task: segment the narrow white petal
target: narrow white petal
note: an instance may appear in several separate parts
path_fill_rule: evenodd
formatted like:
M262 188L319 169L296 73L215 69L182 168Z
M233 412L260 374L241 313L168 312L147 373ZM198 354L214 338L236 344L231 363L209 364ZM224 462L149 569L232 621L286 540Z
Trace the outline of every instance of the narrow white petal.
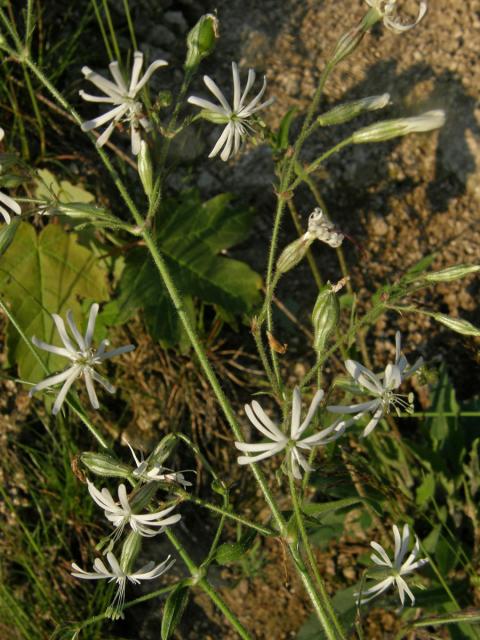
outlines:
M114 79L116 84L118 87L117 91L123 94L127 94L127 86L123 77L120 70L118 61L114 61L109 64L109 68L110 72Z
M200 98L195 96L191 96L187 99L189 103L209 111L213 111L215 113L229 115L229 113L226 113L225 109L220 106L213 103L205 99Z
M394 577L388 577L373 587L367 590L362 592L361 597L362 597L361 604L362 604L382 594L392 585L394 581ZM354 595L360 595L359 593Z
M327 410L333 413L340 414L348 414L360 412L364 412L371 411L377 408L382 401L379 399L375 399L363 403L359 403L350 405L333 405L327 406Z
M13 211L15 214L20 215L21 213L21 208L19 204L12 198L8 196L0 191L0 202L1 202Z
M251 114L261 99L266 89L267 81L265 75L263 79L263 84L261 89L259 93L255 97L246 107L244 107L239 115L243 115L247 116Z
M115 357L119 355L133 351L135 348L135 346L131 344L106 352L102 352L98 351L96 355L102 361Z
M38 383L29 390L29 396L31 396L38 391L55 385L68 379L71 374L73 369L77 370L77 367L73 366L63 372L47 378L44 380Z
M132 121L131 128L131 147L132 153L135 157L139 154L141 145L141 136L139 128Z
M238 67L236 63L232 61L232 67L233 87L234 91L233 92L233 111L236 112L238 111L240 104L240 79Z
M239 450L243 452L257 452L268 451L273 449L277 450L278 444L274 442L264 443L249 443L235 442L235 447Z
M233 123L229 123L228 128L229 126L229 131L226 143L223 150L220 155L221 159L225 162L228 160L231 154L234 139L235 127Z
M378 543L374 541L373 540L370 544L370 545L379 555L382 559L385 562L386 566L392 567L392 562L383 547Z
M363 386L375 394L381 394L383 391L383 387L379 379L375 374L358 362L351 360L347 360L345 363L345 367L352 377Z
M75 357L70 351L63 347L58 347L54 345L51 345L40 340L33 336L31 340L33 344L37 347L41 349L67 358L71 360L75 358Z
M72 354L76 356L77 350L73 345L66 331L64 322L62 318L57 314L52 314L52 318L56 326L58 332L63 343L67 350L69 350Z
M373 431L384 414L383 406L379 406L375 412L373 416L365 428L362 434L362 437L366 437Z
M85 101L96 103L113 104L118 104L119 101L111 97L97 96L89 94L80 89L79 94Z
M86 345L84 339L79 330L75 322L72 311L68 310L66 315L68 324L73 335L76 340L81 351L86 351Z
M260 461L274 455L284 448L283 445L277 445L277 447L271 449L260 454L256 456L241 456L237 458L237 462L241 465L248 464Z
M93 383L91 372L86 368L83 373L89 398L91 404L94 409L98 410L100 406L95 390Z
M4 207L0 206L0 213L3 217L7 225L10 224L11 221L11 217L9 212Z
M81 369L80 367L76 367L72 367L70 376L66 380L57 397L52 410L52 414L55 415L59 412L62 406L68 392L71 386L78 376L80 375Z
M168 556L165 561L155 567L151 569L152 563L146 564L143 568L136 572L128 576L128 580L149 580L154 579L158 577L168 570L174 564L175 560Z
M258 401L254 400L250 405L245 405L245 410L249 419L256 428L262 433L274 441L283 442L287 440L286 436L270 418L265 412Z
M118 100L122 100L124 97L118 86L109 80L85 66L82 68L82 72L87 80L93 84L99 89L105 93L109 96Z
M167 66L169 64L164 60L159 59L150 64L145 73L136 86L134 90L136 95L143 88L155 71L159 68L163 66Z
M101 148L109 139L115 127L116 122L112 121L108 126L102 133L98 138L96 141L96 144L97 148Z
M254 83L256 75L255 76L255 72L253 69L249 69L248 73L247 82L244 90L240 100L239 109L242 110L244 105L244 102L248 94Z
M292 397L292 404L291 425L290 434L292 439L296 439L300 424L301 410L301 395L300 390L297 385L294 389Z
M111 120L118 119L125 113L128 111L128 105L122 104L116 106L105 113L89 121L82 123L81 127L82 131L86 132L99 127L105 124Z
M296 433L297 438L307 429L315 414L324 396L323 390L317 390L313 398L306 416Z
M204 82L213 95L216 97L225 110L227 114L231 115L232 110L226 99L224 95L213 80L208 76L205 75L203 78Z
M101 384L106 390L108 392L112 394L116 392L116 387L113 385L96 371L92 368L91 374L94 380Z
M232 123L228 123L223 130L215 145L212 150L207 157L212 158L218 154L225 144L230 134Z

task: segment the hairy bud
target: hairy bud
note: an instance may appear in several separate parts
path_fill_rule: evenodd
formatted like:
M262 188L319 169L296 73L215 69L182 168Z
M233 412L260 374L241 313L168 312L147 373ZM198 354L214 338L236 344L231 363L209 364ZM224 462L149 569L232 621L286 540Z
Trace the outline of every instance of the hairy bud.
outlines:
M390 101L390 94L386 93L378 96L373 96L346 103L338 106L319 116L317 120L320 126L328 126L341 124L349 121L366 112L381 109L388 105Z
M81 454L80 459L82 463L88 470L96 475L103 477L115 477L127 479L131 476L131 468L115 459L114 457L103 453L85 452Z
M327 341L332 333L338 325L340 313L340 307L338 298L334 288L328 283L319 294L314 308L312 314L312 322L314 330L314 340L313 347L319 355L324 351Z
M428 273L422 276L422 280L433 283L442 282L447 282L462 278L473 273L480 271L480 265L457 265L452 267L451 267L435 272Z
M196 67L204 57L208 56L214 49L216 41L219 36L218 19L212 14L206 14L201 17L197 23L189 33L187 37L187 57L185 63L185 69L192 69Z
M285 247L285 248L280 255L277 261L277 271L281 273L285 273L289 271L299 264L304 257L308 249L315 238L315 237L308 232L302 236Z
M153 188L153 176L151 159L147 143L142 139L140 146L140 150L138 156L138 173L147 197L151 196Z
M353 134L352 138L353 144L357 144L386 141L393 138L407 135L411 133L425 132L441 128L445 122L445 112L442 110L432 110L415 117L397 119L379 122L359 130Z

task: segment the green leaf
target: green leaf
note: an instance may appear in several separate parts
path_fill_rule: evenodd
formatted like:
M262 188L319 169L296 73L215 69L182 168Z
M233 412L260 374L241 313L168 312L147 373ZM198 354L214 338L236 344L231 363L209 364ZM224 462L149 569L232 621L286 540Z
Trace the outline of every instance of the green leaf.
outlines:
M279 128L276 138L276 146L278 150L283 151L287 149L289 145L289 133L291 125L293 121L294 116L297 110L297 107L290 108L282 119Z
M412 623L412 627L417 628L429 626L439 626L451 624L465 623L468 624L480 623L480 609L466 609L462 611L451 613L439 616L424 618L416 621Z
M357 608L354 593L358 591L358 585L356 585L337 592L332 599L332 604L339 620L343 628L348 632L354 622ZM325 640L326 636L321 626L316 614L312 614L300 629L295 640Z
M425 506L431 499L434 496L436 483L435 480L435 476L432 472L428 474L426 474L422 482L418 487L416 491L416 502L419 507Z
M354 506L360 503L363 504L368 504L379 515L383 515L383 511L379 503L373 500L358 496L322 503L307 503L302 505L302 510L306 515L319 517L337 510Z
M250 313L259 302L260 276L242 262L216 254L245 239L250 229L252 211L245 209L235 209L230 204L231 196L223 193L203 204L196 190L182 194L182 200L166 200L159 215L156 240L169 268L176 285L182 293L188 313L194 318L193 298L198 298L203 302L214 305L223 317L231 321L234 315ZM147 251L137 248L128 254L120 281L119 314L116 323L130 317L139 307L144 309L148 329L153 337L166 346L172 346L184 342L184 333L156 268Z
M217 548L215 555L216 562L221 565L226 565L240 560L251 547L255 539L256 535L256 531L249 531L244 535L240 541L233 543L224 543Z
M42 169L37 171L38 178L35 183L34 194L36 198L50 201L53 197L64 203L90 203L94 200L94 196L82 187L65 180L58 182L55 176L48 170Z
M424 257L406 272L402 278L403 281L408 282L418 278L422 273L428 269L435 259L437 255L431 254Z
M190 593L189 587L183 583L179 583L172 591L169 595L165 603L161 626L161 640L167 640L172 637L173 632L181 620L188 602Z
M106 270L92 252L79 244L76 234L66 232L61 226L50 224L38 233L32 225L21 222L14 239L0 260L0 292L13 309L18 323L29 338L34 336L49 343L59 344L51 317L52 312L62 315L70 308L78 320L82 317L79 298L84 297L100 302L108 298ZM31 351L13 327L9 325L7 337L9 361L18 363L20 377L34 383L46 376ZM65 367L65 359L39 350L40 356L51 371Z

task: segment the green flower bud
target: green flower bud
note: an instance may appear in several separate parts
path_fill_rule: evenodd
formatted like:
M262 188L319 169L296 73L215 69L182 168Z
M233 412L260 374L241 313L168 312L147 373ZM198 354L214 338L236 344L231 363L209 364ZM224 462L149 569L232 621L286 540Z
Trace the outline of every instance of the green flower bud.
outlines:
M127 465L121 463L112 456L103 453L83 452L80 457L82 463L88 470L96 475L103 477L115 477L127 479L131 476L132 469Z
M141 512L145 510L150 504L156 493L159 487L159 482L152 481L145 484L141 485L141 487L132 494L130 502L132 509L136 512Z
M333 67L345 58L352 54L359 45L367 32L373 25L382 19L382 15L374 9L370 9L365 15L361 22L357 26L350 30L339 39L328 62L328 65Z
M294 268L302 260L315 237L308 232L287 246L282 252L277 261L277 271L281 273L285 273Z
M393 138L407 135L411 133L424 132L440 128L445 124L445 112L442 110L432 110L415 117L397 119L379 122L359 130L352 135L352 143L357 144L386 141Z
M335 291L335 287L327 284L318 295L312 314L312 322L314 330L314 348L319 355L323 352L330 336L338 325L340 314L340 306L338 298Z
M425 274L422 278L425 281L434 283L441 282L447 282L462 278L470 274L480 272L480 265L457 265L439 271Z
M152 165L149 151L147 143L142 139L140 147L140 151L138 155L138 173L147 197L151 196L153 188L153 182Z
M433 313L432 316L440 323L454 331L463 335L470 335L480 337L480 329L476 327L468 321L460 319L454 318L441 314L437 313Z
M120 559L120 566L125 573L131 573L137 557L141 549L141 535L137 532L132 530L124 541Z
M175 434L169 434L163 438L155 448L149 457L148 460L151 465L162 465L169 458L173 451L177 443L177 439Z
M317 122L322 126L328 126L335 125L347 122L353 119L364 112L381 109L388 105L390 100L390 95L386 93L381 95L369 97L344 104L336 107L323 114L317 118Z
M189 33L187 37L187 55L185 65L185 69L193 69L200 63L202 59L210 54L214 49L216 41L219 36L218 21L215 15L207 14L201 17L197 23Z

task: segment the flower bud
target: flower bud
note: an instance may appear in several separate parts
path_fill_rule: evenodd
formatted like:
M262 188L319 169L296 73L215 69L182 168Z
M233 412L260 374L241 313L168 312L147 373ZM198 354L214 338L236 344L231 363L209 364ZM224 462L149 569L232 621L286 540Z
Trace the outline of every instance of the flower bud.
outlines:
M155 495L159 487L159 482L153 481L141 485L132 495L130 501L131 506L136 512L140 512L144 510L148 507Z
M163 438L155 448L149 457L148 461L152 466L157 465L162 465L169 458L173 451L176 445L177 441L175 434L169 434Z
M432 316L440 323L454 331L463 335L470 335L480 337L480 329L476 327L468 321L460 319L454 318L441 314L437 313L433 313Z
M436 272L428 273L422 276L422 280L433 283L442 282L447 282L462 278L470 274L480 272L480 265L457 265Z
M185 65L185 69L192 69L196 67L204 57L208 56L213 50L215 46L216 40L219 36L218 21L215 15L210 14L206 14L201 17L197 23L189 33L187 37L187 55Z
M280 273L286 273L295 267L303 258L315 237L308 232L287 246L282 252L277 261L277 271Z
M121 569L126 573L131 573L136 559L141 549L141 535L137 532L132 530L123 543L120 561Z
M390 100L390 94L386 93L378 96L373 96L350 102L336 107L318 117L317 120L320 126L328 126L341 124L349 121L361 114L365 112L381 109L388 105Z
M365 15L361 22L357 26L350 30L339 39L327 64L332 67L337 64L345 58L352 54L359 45L367 32L373 25L382 19L382 15L374 9L370 9Z
M153 184L152 165L149 151L147 143L142 139L140 146L137 163L139 176L143 186L146 195L150 198L153 188Z
M442 110L432 110L415 117L397 119L379 122L359 130L352 135L352 142L356 144L385 141L393 138L407 135L411 133L424 132L440 128L445 124L445 112Z
M103 453L85 452L80 455L81 463L91 472L102 477L115 477L127 479L131 476L131 468L127 465L121 463L112 456Z
M335 292L335 288L328 283L318 295L316 303L312 313L312 322L314 330L314 340L313 347L319 355L324 351L327 340L338 325L340 313L340 307L338 298Z

